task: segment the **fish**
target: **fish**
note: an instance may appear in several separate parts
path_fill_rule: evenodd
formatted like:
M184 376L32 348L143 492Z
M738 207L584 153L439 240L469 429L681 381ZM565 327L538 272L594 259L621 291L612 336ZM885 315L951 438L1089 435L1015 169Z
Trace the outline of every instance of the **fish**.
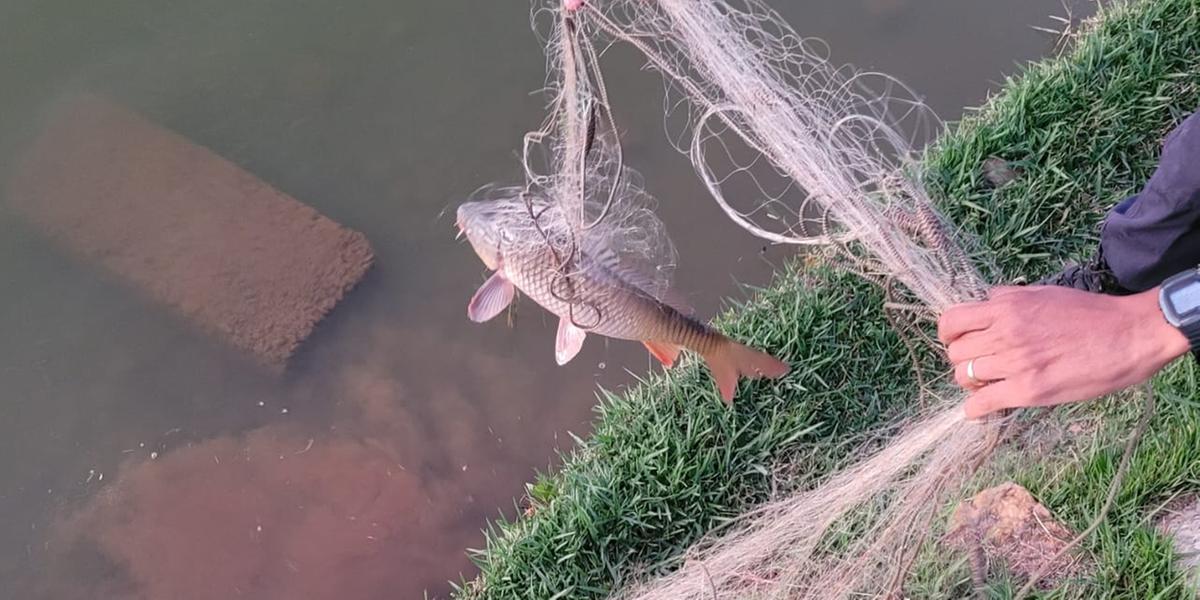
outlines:
M459 206L455 220L460 235L464 235L481 261L492 273L471 298L466 314L473 322L486 322L507 309L519 291L559 318L555 347L556 364L564 365L577 355L589 333L624 340L640 341L667 369L675 364L684 348L703 357L724 403L732 403L739 378L780 378L790 371L786 362L733 340L691 316L691 311L672 289L657 293L655 280L623 261L620 256L602 243L584 241L576 246L521 242L520 235L507 232L503 225L524 210L531 221L535 218L524 206L514 206L514 200L469 201Z

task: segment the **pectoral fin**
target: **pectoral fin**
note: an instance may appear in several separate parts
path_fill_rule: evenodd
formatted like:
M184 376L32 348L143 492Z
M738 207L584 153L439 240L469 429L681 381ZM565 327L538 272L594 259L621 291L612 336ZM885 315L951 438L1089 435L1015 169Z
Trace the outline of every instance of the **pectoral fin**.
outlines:
M564 365L574 358L581 349L586 336L586 331L575 326L569 319L564 317L560 319L556 337L555 357L558 365Z
M515 287L498 270L479 288L470 301L468 308L468 317L475 322L485 322L495 317L505 310L513 300L515 293Z
M678 358L681 351L679 346L667 343L647 340L642 342L652 355L660 361L665 367L670 368Z

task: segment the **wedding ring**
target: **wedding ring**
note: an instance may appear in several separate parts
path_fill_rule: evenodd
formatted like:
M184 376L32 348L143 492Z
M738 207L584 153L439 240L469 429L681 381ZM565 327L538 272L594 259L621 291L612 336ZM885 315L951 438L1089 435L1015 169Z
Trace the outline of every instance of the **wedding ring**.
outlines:
M975 373L975 364L976 358L972 358L967 362L966 371L967 379L973 384L977 386L983 386L987 383L978 379Z

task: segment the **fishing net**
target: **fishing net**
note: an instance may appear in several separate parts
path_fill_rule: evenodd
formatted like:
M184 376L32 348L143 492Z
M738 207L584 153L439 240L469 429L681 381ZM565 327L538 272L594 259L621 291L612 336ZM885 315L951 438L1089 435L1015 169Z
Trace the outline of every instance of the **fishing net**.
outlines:
M959 236L933 208L920 182L913 141L927 138L937 129L937 118L905 86L883 74L858 72L831 64L821 43L800 37L775 13L758 1L606 0L584 3L585 26L602 36L632 44L646 56L650 66L666 75L668 123L679 123L671 139L688 154L716 201L737 224L766 239L780 243L853 245L852 254L873 272L893 276L933 311L983 294L986 287L976 265L967 259ZM722 190L738 178L759 193L731 199Z
M603 252L619 261L623 268L640 276L636 285L660 300L668 294L677 256L663 224L654 212L656 201L646 190L640 173L626 165L596 54L589 38L579 31L572 16L558 10L535 12L534 25L546 38L549 74L545 89L549 101L548 116L539 129L525 134L521 158L526 181L520 186L487 185L474 193L467 211L486 212L488 226L494 229L506 255L550 253L559 299L573 304L571 278L586 276L585 271L598 263L582 257Z
M687 154L718 204L737 224L759 236L778 243L832 246L859 272L903 291L891 303L930 318L952 304L985 297L988 282L961 235L936 211L920 181L914 146L937 127L937 121L909 90L888 77L833 66L819 43L801 37L775 13L758 0L588 0L573 12L575 31L603 41L632 43L667 80L667 126L675 145ZM622 592L621 596L643 599L882 596L896 591L930 533L935 516L999 441L1004 421L966 422L961 409L962 393L941 389L931 409L904 420L897 435L815 486L755 509L722 534L694 548L685 564L673 573ZM547 1L547 9L563 10L561 2Z

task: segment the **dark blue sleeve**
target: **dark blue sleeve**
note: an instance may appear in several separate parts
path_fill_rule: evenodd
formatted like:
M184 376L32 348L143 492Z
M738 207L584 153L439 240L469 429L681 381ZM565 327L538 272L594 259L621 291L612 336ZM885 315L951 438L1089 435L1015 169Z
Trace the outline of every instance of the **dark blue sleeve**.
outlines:
M1133 291L1141 291L1155 287L1168 277L1200 263L1200 112L1192 114L1167 136L1158 167L1141 193L1124 200L1109 213L1101 233L1101 247L1103 255L1120 284Z

